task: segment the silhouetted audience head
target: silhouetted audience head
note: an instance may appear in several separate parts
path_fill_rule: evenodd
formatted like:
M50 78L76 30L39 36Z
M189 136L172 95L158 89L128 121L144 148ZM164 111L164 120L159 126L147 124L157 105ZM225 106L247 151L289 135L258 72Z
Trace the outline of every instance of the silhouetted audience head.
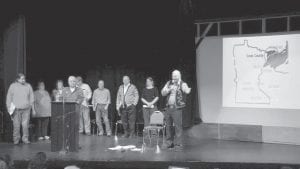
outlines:
M63 169L80 169L78 166L74 165L69 165L71 166L67 166Z
M4 160L0 158L0 169L8 169L8 165L7 164Z
M10 155L6 154L2 157L0 157L0 169L12 169L13 167L13 161L11 159Z
M27 169L46 169L46 162L47 158L45 153L43 152L38 152L32 159L29 163Z
M280 169L294 169L292 167L288 166L281 166Z

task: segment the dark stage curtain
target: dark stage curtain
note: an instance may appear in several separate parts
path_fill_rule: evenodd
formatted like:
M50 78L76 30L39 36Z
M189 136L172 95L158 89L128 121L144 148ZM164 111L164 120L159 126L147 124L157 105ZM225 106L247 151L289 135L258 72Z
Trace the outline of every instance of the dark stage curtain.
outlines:
M25 35L25 18L22 16L16 16L15 18L11 18L10 23L5 26L4 30L0 49L2 49L0 52L2 55L0 54L2 62L1 69L1 79L0 77L1 85L1 111L3 111L3 122L0 126L4 126L2 134L5 141L11 141L12 137L12 123L9 115L6 111L5 101L6 99L6 93L8 89L10 84L15 80L17 73L25 73L26 67L26 49L25 44L26 46Z
M183 63L180 68L183 72L184 78L192 88L192 91L189 97L187 97L187 105L184 111L183 122L184 127L190 127L197 123L201 122L199 114L199 104L197 87L196 76L196 58L195 43L194 36L195 38L194 19L193 6L191 0L179 0L179 14L178 19L179 25L178 31L179 39L179 44L178 53L180 54L179 58L181 59L181 63Z
M4 35L0 34L0 97L3 98L4 98L4 92L5 94L4 87L4 68L3 70L4 64L3 47L3 36ZM4 128L4 104L5 100L3 99L1 99L0 102L0 142L3 138ZM1 31L2 33L2 30Z
M93 89L97 88L97 83L99 79L103 79L105 82L105 86L111 91L112 103L110 107L111 119L114 123L117 117L117 113L115 107L116 96L118 88L122 83L122 76L127 75L131 78L131 82L137 86L140 94L145 85L146 77L151 76L154 78L156 86L160 91L171 76L171 72L175 69L182 71L183 80L192 88L192 92L187 98L187 105L184 110L183 119L183 126L187 128L202 121L201 120L199 114L199 107L197 86L196 77L196 59L194 35L194 22L192 4L190 0L178 0L178 20L177 24L175 37L176 41L176 47L172 49L175 54L171 64L157 63L160 67L160 71L155 71L155 64L152 69L140 67L137 65L128 65L124 64L100 66L97 68L86 73L85 76L86 81L91 87ZM137 121L143 122L141 102L140 100L137 109ZM160 95L159 108L162 110L165 106L165 99ZM160 65L167 65L163 68Z

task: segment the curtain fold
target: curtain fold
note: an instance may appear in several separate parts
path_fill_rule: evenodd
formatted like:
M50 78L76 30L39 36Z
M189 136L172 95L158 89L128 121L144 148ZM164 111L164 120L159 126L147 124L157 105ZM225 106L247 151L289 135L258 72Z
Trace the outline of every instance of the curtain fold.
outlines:
M1 75L3 78L3 93L2 91L3 104L1 108L4 112L3 122L4 130L4 141L12 141L12 123L9 115L6 110L5 100L6 98L6 94L10 84L15 80L17 73L22 73L26 74L26 43L25 16L18 16L13 18L7 26L3 33L2 49L3 53L3 74Z
M180 66L183 73L183 79L187 81L188 84L192 87L192 91L187 100L187 105L184 111L183 122L183 127L190 127L197 123L201 122L199 114L199 108L198 104L199 104L197 87L196 76L196 60L195 41L194 18L194 12L192 2L191 0L179 0L178 19L178 32L179 38L178 36L179 46L179 54L182 56L179 56L182 60L183 65Z

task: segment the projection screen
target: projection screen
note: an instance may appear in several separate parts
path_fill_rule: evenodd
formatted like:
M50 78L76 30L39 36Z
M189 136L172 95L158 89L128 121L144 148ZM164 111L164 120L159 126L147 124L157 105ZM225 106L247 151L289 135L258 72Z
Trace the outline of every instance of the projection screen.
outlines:
M300 34L288 34L286 35L254 36L248 37L237 37L223 38L223 58L222 103L223 107L237 107L260 108L298 109L300 109Z

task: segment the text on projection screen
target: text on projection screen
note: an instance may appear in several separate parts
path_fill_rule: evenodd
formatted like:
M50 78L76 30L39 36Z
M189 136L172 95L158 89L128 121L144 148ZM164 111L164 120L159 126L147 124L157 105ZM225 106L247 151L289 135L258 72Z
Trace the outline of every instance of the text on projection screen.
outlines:
M300 34L290 34L286 35L258 36L223 38L223 107L237 107L260 108L298 109L300 109Z

